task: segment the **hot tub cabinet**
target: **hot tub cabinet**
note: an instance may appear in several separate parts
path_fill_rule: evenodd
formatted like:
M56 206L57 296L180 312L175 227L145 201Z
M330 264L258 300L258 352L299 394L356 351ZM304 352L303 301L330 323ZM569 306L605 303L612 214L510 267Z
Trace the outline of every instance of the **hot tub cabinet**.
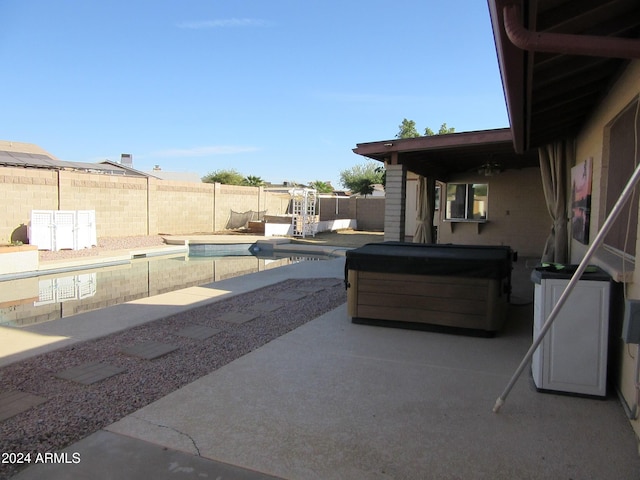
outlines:
M507 246L432 245L397 242L385 242L368 245L346 252L345 279L348 291L348 313L354 323L370 323L409 328L440 329L491 336L501 329L504 323L511 289L511 271L514 252Z

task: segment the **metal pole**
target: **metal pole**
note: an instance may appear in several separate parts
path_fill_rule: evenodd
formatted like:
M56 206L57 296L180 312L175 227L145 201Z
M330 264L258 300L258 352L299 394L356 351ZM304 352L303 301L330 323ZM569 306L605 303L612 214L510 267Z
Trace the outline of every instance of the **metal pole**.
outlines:
M580 263L577 269L543 325L538 335L522 360L503 392L498 398L493 408L493 413L498 413L517 380L531 359L533 355L557 316L559 312L582 275L594 253L598 249L632 193L640 178L640 165L638 165L625 187L602 227Z

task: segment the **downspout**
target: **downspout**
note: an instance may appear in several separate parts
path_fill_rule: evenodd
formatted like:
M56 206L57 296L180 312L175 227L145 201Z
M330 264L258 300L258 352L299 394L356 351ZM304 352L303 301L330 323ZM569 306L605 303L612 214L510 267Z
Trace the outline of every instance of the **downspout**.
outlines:
M614 37L555 33L545 32L533 32L527 29L522 25L519 4L510 4L503 7L503 17L505 31L510 41L517 47L526 51L541 52L571 55L581 55L601 57L633 59L640 59L640 40Z

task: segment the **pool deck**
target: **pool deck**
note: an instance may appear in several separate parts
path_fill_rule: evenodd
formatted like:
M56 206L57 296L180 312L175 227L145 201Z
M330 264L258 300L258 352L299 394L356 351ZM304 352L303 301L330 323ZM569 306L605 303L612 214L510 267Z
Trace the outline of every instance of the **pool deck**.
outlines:
M282 237L269 238L259 235L247 235L243 234L241 235L169 235L163 236L166 243L170 245L206 244L253 244L262 241L272 241L278 243L285 243L290 242L290 239Z
M499 414L491 409L531 342L532 287L525 261L514 264L514 294L521 305L510 306L506 329L497 337L490 339L351 324L345 304L68 447L64 452L80 455L78 464L41 464L28 467L13 478L24 480L78 478L133 480L138 478L303 479L536 479L559 478L638 479L640 467L636 438L615 393L603 400L537 393L528 374L521 376ZM319 262L305 262L146 299L29 328L34 338L62 338L49 346L57 349L69 336L76 340L105 334L104 330L83 331L81 323L97 325L118 320L121 327L158 318L290 278L344 277L344 258Z
M80 342L103 336L226 298L291 278L308 278L304 268L299 275L295 270L282 273L279 268L270 270L262 276L252 277L249 283L247 275L201 286L195 286L140 299L94 311L20 328L0 327L0 343L3 347L0 356L0 367L18 361ZM212 244L209 240L214 236L218 245L236 244L237 235L216 235L212 236L180 237L182 244L169 244L165 246L113 251L94 256L55 261L42 262L38 271L25 273L19 276L50 274L127 263L138 256L166 256L186 254L190 241ZM290 239L267 239L257 236L244 236L246 242L259 245L264 249L303 255L312 254L342 257L347 249L340 247L330 247L293 244ZM327 276L323 274L326 261L314 268L314 276Z

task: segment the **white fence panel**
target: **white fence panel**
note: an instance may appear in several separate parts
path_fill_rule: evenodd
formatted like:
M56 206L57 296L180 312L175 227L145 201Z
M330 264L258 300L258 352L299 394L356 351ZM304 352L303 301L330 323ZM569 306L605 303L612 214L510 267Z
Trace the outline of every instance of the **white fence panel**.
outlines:
M76 278L75 276L68 276L66 277L61 277L56 279L55 286L56 301L61 302L69 300L73 300L77 299Z
M76 217L76 249L90 248L97 245L95 217L95 210L78 210Z
M63 249L70 249L77 250L85 248L90 248L97 245L95 210L63 211L33 210L31 214L31 223L29 227L29 243L37 246L39 250L50 250L55 251Z
M97 277L95 272L93 273L61 277L50 279L39 280L39 296L38 301L34 302L35 306L55 303L59 303L71 300L79 300L94 296L97 291Z
M54 211L54 226L55 236L54 234L55 241L54 250L68 249L76 249L75 239L76 215L76 211Z
M94 273L77 275L77 285L78 299L82 299L94 296L97 290L97 277L95 271Z
M38 301L34 302L34 306L37 306L54 303L56 300L55 279L47 279L43 280L38 280Z
M33 210L31 213L31 220L29 228L29 244L37 246L39 250L54 250L54 237L53 233L54 219L53 211L41 210Z

